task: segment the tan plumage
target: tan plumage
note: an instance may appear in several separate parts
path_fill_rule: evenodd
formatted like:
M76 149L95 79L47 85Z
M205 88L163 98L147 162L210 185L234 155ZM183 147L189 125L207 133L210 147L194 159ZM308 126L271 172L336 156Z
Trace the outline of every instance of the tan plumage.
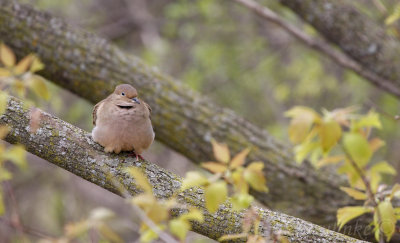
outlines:
M146 149L150 146L154 139L155 136L150 119L151 107L143 101L137 98L137 90L128 84L121 84L116 87L114 92L105 99L96 104L93 110L93 125L95 125L92 131L93 140L104 147L105 152L114 152L118 154L122 151L134 151L139 156Z

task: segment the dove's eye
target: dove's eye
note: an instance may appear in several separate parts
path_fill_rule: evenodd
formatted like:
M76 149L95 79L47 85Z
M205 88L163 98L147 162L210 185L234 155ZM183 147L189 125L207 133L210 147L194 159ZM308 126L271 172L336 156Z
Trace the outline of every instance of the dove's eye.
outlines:
M125 96L125 93L123 92L120 94L123 96Z

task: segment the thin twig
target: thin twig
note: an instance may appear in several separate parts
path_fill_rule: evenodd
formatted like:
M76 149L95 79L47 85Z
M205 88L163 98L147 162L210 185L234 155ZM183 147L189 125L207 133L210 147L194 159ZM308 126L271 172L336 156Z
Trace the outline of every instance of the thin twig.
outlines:
M382 221L381 213L380 212L378 208L378 204L375 199L375 195L372 190L370 182L363 171L352 158L348 152L343 146L343 152L344 150L346 156L350 162L353 168L354 168L361 178L366 188L367 195L369 200L372 204L377 213L378 220L379 238L379 243L385 243L384 234L384 233L381 227Z
M394 85L392 81L385 79L374 73L364 68L357 62L342 52L337 51L326 40L312 37L280 17L274 12L268 8L263 6L252 0L233 0L239 3L251 10L256 14L261 17L267 20L276 24L285 30L290 34L302 42L310 47L323 53L334 61L338 64L353 71L363 77L369 80L374 84L379 87L395 95L400 97L400 89Z

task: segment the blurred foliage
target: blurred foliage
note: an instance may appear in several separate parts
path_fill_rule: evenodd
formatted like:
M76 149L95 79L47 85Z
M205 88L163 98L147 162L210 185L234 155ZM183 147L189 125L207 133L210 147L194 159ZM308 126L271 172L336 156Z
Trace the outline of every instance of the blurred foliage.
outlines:
M372 110L364 115L357 114L354 107L339 109L330 112L325 110L322 116L310 108L297 106L285 113L291 120L289 132L291 141L296 145L294 149L297 161L301 163L304 159L308 158L314 166L319 168L329 165L336 165L338 174L346 174L350 187L340 187L343 191L356 200L365 200L363 206L349 206L337 209L337 218L339 229L351 220L366 213L373 213L373 220L371 224L374 226L375 236L378 243L385 239L388 243L395 232L396 224L400 217L400 207L394 208L392 204L392 200L400 197L400 185L396 184L390 188L381 180L388 175L396 175L397 171L388 163L377 156L374 156L375 152L385 145L384 141L374 135L373 129L383 129L378 114Z
M58 1L44 0L21 0L66 19L69 22L99 34L112 41L127 52L131 52L139 56L151 65L155 65L221 105L235 110L239 115L268 130L272 134L286 141L289 136L287 132L288 120L284 118L284 112L294 105L304 105L319 110L324 107L329 110L356 104L365 112L372 107L381 115L383 129L373 133L386 141L386 146L375 153L383 160L395 162L394 167L399 169L398 159L400 155L398 138L400 134L399 123L392 118L399 113L399 100L380 91L353 73L345 70L318 53L299 43L279 27L258 18L249 11L231 1L203 0L113 0L62 0ZM49 180L60 185L37 191L51 203L52 214L45 213L47 208L38 211L42 214L32 215L37 211L26 211L25 217L33 217L32 221L57 234L63 231L63 226L66 221L79 221L83 215L88 217L89 208L98 204L100 200L93 199L89 206L86 197L84 205L80 205L86 193L76 196L63 192L68 188L75 193L78 188L70 185L70 178L61 176L61 171L56 178L42 177L37 187L49 184ZM90 116L92 105L45 80L51 95L48 102L29 94L29 97L45 110L88 131L92 128ZM350 2L358 9L386 27L387 31L397 38L399 33L398 0L359 0ZM284 18L310 34L318 35L313 28L305 24L292 12L275 1L262 0L258 2L271 8ZM25 179L32 182L37 172L32 171ZM152 38L143 38L150 31ZM23 184L23 177L18 177L18 182Z

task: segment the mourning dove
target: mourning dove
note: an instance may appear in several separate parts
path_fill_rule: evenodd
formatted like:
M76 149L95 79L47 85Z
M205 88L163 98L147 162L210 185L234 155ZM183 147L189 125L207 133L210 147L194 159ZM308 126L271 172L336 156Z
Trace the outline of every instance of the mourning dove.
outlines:
M116 87L114 92L106 98L95 105L93 112L93 125L95 126L92 131L93 140L103 146L105 152L114 152L118 154L122 151L134 151L136 158L141 157L140 154L151 145L155 137L150 118L151 109L149 105L137 98L137 92L135 88L128 84L121 84Z

